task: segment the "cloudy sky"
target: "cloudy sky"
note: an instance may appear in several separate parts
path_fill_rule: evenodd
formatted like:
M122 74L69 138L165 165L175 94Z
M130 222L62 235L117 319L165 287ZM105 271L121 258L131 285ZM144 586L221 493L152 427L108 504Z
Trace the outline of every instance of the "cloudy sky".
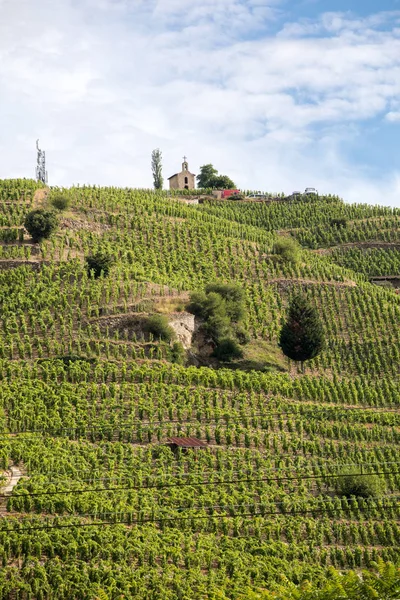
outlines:
M400 205L400 0L0 0L0 178L35 176L35 140L46 150L50 185L69 185L76 183L142 187L151 187L150 153L154 147L162 149L165 178L179 170L184 153L188 156L190 171L197 173L200 165L210 162L223 174L229 174L240 188L289 192L311 186L327 193L336 193L349 201Z

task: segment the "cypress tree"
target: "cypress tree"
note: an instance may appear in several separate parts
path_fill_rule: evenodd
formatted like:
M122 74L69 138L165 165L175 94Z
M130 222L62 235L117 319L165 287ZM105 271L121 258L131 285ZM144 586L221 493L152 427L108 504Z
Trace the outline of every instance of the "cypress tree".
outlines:
M281 329L279 344L283 352L288 358L302 363L317 356L323 349L324 345L324 334L321 320L317 311L308 301L303 295L297 295L293 297L289 307L288 319Z
M154 188L157 190L162 190L163 188L162 164L162 154L159 148L152 151L151 162L153 177Z

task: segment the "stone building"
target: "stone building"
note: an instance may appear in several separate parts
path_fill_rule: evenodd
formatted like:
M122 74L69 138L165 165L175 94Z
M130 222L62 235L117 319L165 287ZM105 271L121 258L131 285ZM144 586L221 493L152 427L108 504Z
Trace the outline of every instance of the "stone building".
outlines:
M170 189L195 189L195 175L189 172L187 159L184 156L184 161L182 164L182 171L173 175L168 178L169 182Z

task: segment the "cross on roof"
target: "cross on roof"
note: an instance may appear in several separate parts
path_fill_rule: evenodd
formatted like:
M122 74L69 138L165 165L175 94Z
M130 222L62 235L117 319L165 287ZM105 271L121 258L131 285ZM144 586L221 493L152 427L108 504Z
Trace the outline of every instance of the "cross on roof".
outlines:
M187 158L185 155L183 158L184 162L188 161L187 160Z

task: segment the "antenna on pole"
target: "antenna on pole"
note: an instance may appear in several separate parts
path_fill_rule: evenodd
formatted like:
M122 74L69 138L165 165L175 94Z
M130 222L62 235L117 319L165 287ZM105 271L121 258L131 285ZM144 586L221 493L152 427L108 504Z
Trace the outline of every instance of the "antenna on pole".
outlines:
M45 152L39 148L39 139L37 139L36 142L37 156L36 179L46 185L48 181L48 175L46 169Z

